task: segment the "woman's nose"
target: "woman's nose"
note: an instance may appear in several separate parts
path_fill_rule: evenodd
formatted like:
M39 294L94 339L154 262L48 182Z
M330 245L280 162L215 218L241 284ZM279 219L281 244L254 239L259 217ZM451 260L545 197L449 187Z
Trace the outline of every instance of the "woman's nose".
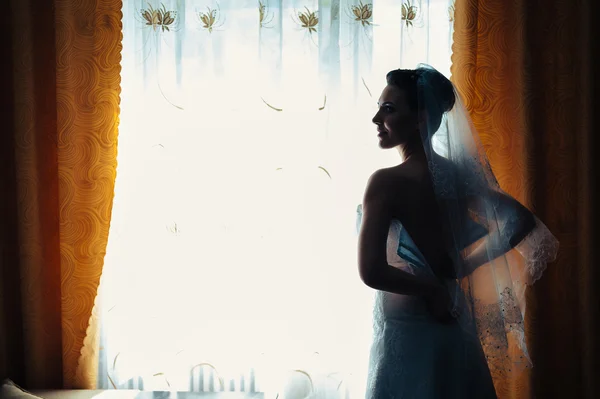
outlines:
M379 118L379 113L376 113L372 119L372 122L377 125L380 125L381 123L380 116Z

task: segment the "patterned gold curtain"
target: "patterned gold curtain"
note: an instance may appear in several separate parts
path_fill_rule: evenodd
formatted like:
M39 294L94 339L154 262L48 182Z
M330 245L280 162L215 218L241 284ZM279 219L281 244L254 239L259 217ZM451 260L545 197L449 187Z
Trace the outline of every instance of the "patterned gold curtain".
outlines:
M7 71L1 76L3 105L2 130L0 137L0 274L0 377L8 377L29 388L93 387L95 383L94 325L89 325L102 269L109 228L115 180L120 83L121 19L121 0L59 0L44 2L12 0L2 14L1 50L3 59L8 61ZM79 367L86 372L76 373L86 335L90 335Z
M591 24L591 1L573 0L528 1L522 0L456 0L452 74L454 82L464 97L501 186L511 194L526 203L545 221L561 243L558 260L529 292L527 321L529 346L534 366L530 376L494 375L499 397L504 398L597 398L599 394L598 375L598 293L597 250L594 246L598 220L593 205L597 196L593 163L598 150L593 137L593 128L596 116L591 112L593 108L591 40L598 35L598 24Z

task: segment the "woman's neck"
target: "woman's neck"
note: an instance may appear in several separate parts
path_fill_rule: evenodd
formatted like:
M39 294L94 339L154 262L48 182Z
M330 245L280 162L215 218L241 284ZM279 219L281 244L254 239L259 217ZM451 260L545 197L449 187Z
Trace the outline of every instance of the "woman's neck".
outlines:
M422 160L426 161L427 157L422 143L420 141L417 143L410 143L402 144L397 147L399 153L403 161L403 162L412 161Z

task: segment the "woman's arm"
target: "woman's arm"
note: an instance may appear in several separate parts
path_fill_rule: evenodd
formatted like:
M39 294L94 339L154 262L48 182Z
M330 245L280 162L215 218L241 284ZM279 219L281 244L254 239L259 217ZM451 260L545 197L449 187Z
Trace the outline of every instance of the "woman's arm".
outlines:
M464 259L465 271L462 275L467 275L473 272L476 268L497 258L507 253L521 242L536 226L536 222L532 213L515 199L501 192L496 192L491 195L496 204L494 216L498 223L488 223L489 229L488 234L480 244ZM486 214L481 216L485 218Z
M385 171L378 171L369 179L363 201L363 211L362 222L359 234L358 257L359 274L363 282L370 287L379 290L404 295L427 296L437 295L443 287L441 283L435 279L425 279L396 268L388 264L386 253L387 238L391 221L392 201L389 191L391 187L398 187L398 181L391 181L391 177L387 175Z

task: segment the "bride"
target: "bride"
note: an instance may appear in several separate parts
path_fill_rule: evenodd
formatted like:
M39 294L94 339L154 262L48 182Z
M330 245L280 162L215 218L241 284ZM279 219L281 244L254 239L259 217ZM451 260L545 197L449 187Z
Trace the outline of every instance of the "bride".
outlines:
M387 85L379 97L378 110L373 119L381 149L398 149L402 160L400 165L376 171L369 180L359 212L359 274L364 283L377 291L374 313L374 333L368 379L367 398L462 398L496 398L503 376L531 366L526 346L523 325L525 285L539 278L547 263L555 258L558 244L546 227L526 208L499 188L467 113L452 83L439 72L426 65L413 70L397 70L387 73Z

